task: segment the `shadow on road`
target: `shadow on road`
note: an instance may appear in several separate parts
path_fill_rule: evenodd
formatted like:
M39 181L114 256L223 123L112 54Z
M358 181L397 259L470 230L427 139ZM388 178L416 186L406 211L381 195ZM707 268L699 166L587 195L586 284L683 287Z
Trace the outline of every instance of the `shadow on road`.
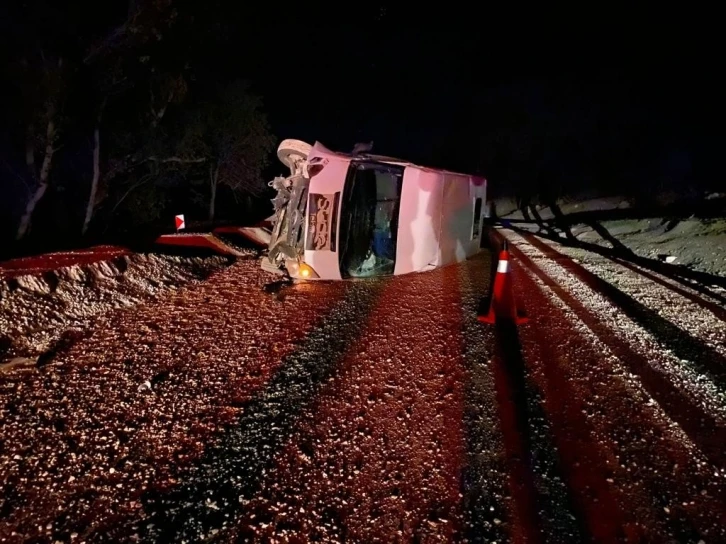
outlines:
M626 364L635 375L639 376L646 389L672 419L677 422L703 453L717 465L722 461L722 445L726 439L726 431L714 416L702 408L696 400L685 394L664 373L653 366L648 358L633 350L628 342L621 336L612 332L604 322L580 301L545 273L526 255L518 248L512 247L515 257L553 290L620 360ZM689 361L694 370L707 376L720 388L726 386L726 361L716 350L705 345L655 312L592 273L565 255L561 254L530 233L525 235L529 241L593 289L608 299L624 313L652 334L655 339L681 360Z
M679 358L692 361L698 371L707 375L721 387L726 387L726 359L714 349L695 338L653 310L590 271L581 265L530 234L525 234L526 239L546 255L554 260L597 292L603 295L621 309L623 313L647 329L662 345L667 347Z
M305 339L295 352L284 360L281 368L262 392L244 407L243 415L216 445L211 445L189 473L189 478L170 492L149 491L142 497L147 519L121 529L125 533L108 535L112 541L127 540L129 532L134 532L145 542L194 542L207 539L231 524L244 503L256 494L281 447L285 444L300 417L319 389L336 370L346 351L363 326L383 287L384 282L359 282L352 286L347 295Z
M517 520L521 525L515 529L528 542L550 541L554 536L568 535L567 542L584 542L585 526L562 475L549 424L538 391L528 380L517 327L514 323L505 320L496 322L496 333L497 354L492 361L505 448L509 462L510 481L515 507L521 518Z
M562 215L559 220L549 221L556 224L563 235L551 229L547 232L541 230L535 235L546 238L566 246L575 247L593 252L620 264L629 263L663 275L706 296L721 303L726 305L726 296L714 291L713 286L726 287L726 277L693 270L683 265L669 264L658 260L640 256L634 253L611 234L598 222L605 219L594 219L605 212L589 212L581 214ZM577 239L571 231L572 225L583 223L588 225L613 246L609 248ZM533 235L534 233L521 227L532 222L501 220L501 224L523 235ZM718 315L723 313L723 309L715 311ZM624 210L612 210L613 214ZM643 273L639 270L630 268L636 272Z

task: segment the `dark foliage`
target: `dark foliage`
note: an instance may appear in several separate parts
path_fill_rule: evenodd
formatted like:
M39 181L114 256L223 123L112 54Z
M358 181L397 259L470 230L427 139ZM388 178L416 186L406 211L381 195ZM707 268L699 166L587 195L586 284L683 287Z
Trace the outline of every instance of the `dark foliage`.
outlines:
M206 42L214 31L210 20L197 21L201 9L189 3L166 0L56 3L42 0L8 4L2 7L2 71L7 99L2 103L4 123L0 143L0 190L3 194L0 227L3 254L52 249L110 239L119 241L144 231L148 235L173 228L173 214L186 213L189 222L215 217L220 220L253 221L262 213L267 196L262 176L274 143L260 97L251 86L238 80L246 73L212 79L205 71L204 57L219 54ZM212 207L209 188L210 171L222 171L218 179L224 195ZM235 165L245 163L244 172L233 171Z
M539 200L584 193L627 195L646 204L701 196L724 189L717 163L723 142L723 109L718 71L717 18L676 14L628 11L627 16L583 13L536 13L527 21L519 11L389 7L375 2L341 7L306 4L302 11L268 3L242 3L229 0L112 0L108 2L31 0L0 6L0 60L5 81L0 134L0 234L3 244L20 236L26 244L58 245L60 239L79 243L127 232L149 232L172 226L171 215L184 212L191 220L238 220L265 215L265 180L281 173L282 167L271 157L271 135L322 142L332 149L348 150L357 142L376 141L376 152L428 165L486 175L493 195L527 196ZM231 120L249 116L251 129L219 135L213 119ZM25 231L18 232L24 214L45 183ZM255 146L244 145L246 134L260 134Z

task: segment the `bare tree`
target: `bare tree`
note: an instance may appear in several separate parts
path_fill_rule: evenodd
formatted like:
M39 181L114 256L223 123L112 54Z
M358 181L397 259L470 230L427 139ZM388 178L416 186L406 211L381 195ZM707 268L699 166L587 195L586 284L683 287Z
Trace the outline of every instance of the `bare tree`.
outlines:
M221 184L228 186L234 191L255 194L261 192L265 187L262 177L262 171L275 144L267 119L263 111L261 98L253 93L245 82L235 82L224 88L192 114L187 123L185 135L180 145L185 155L205 157L208 163L208 219L211 223L215 217L218 189Z
M94 212L97 202L98 187L101 174L100 153L101 139L100 141L101 120L106 101L105 98L100 106L94 130L93 139L93 150L92 155L93 167L90 193L86 208L82 230L82 234L86 234Z
M158 46L176 18L176 12L172 9L170 0L129 0L128 18L92 45L83 61L94 71L96 89L100 102L93 131L92 161L93 165L91 182L81 234L86 234L96 210L108 193L108 187L100 187L117 179L122 179L124 174L146 162L167 163L175 162L175 156L160 160L148 154L156 153L155 149L130 149L125 145L115 146L109 155L120 152L124 159L108 159L115 166L104 173L101 151L101 121L108 103L133 90L139 84L149 87L146 102L140 101L138 114L142 125L148 125L137 132L152 139L159 137L153 134L165 117L169 105L180 102L186 97L187 85L183 75L177 71L166 71ZM116 143L122 142L141 141L138 145L145 146L145 138L123 138L117 138ZM137 185L133 185L114 206L114 210ZM144 175L141 179L150 181L154 176ZM157 53L152 56L151 49Z
M28 185L29 195L16 232L16 240L22 240L28 234L36 208L46 194L50 184L50 176L60 132L60 121L62 106L63 80L63 57L49 61L41 51L44 104L36 116L31 117L34 121L28 122L25 158L30 182ZM42 131L36 132L36 123L41 125ZM28 68L31 64L26 60L23 64Z

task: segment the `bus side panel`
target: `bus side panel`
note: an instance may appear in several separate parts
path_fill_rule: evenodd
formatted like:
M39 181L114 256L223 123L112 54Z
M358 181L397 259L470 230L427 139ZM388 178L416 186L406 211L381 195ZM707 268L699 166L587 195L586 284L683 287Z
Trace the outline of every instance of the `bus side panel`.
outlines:
M440 265L441 259L439 241L443 187L441 173L408 166L404 172L398 226L396 260L394 274L403 274L431 269Z
M445 179L442 212L441 247L442 265L459 262L479 252L485 203L486 184L483 178L474 178L467 176L446 174Z

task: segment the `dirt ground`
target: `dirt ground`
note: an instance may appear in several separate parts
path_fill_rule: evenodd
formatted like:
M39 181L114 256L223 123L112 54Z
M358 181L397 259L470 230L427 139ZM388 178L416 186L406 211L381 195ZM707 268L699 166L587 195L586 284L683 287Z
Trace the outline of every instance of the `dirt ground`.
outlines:
M1 329L12 361L0 373L0 540L10 542L518 542L719 542L726 538L726 371L726 308L720 300L632 263L523 232L501 230L511 243L512 287L530 319L525 325L485 324L476 319L493 270L489 253L431 272L363 281L288 283L262 270L257 259L134 255L101 262L4 283Z

